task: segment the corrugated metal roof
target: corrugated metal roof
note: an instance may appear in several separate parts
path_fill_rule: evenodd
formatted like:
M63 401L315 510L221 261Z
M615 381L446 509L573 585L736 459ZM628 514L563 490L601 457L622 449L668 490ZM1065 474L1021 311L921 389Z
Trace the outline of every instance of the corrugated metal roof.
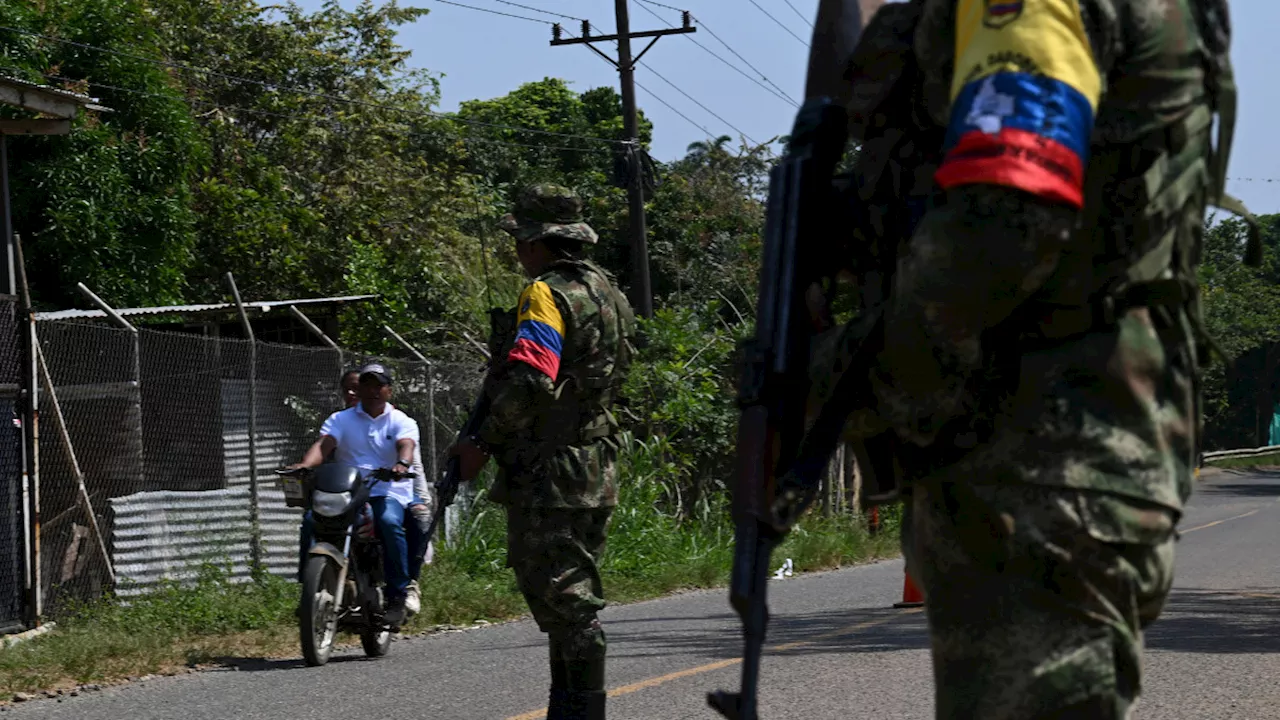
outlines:
M121 316L148 316L209 313L214 312L234 311L237 307L235 303L215 303L172 306L165 306L134 308L121 308L116 310ZM333 304L348 302L361 302L378 298L377 294L289 300L245 302L246 310L255 310L266 312L282 307ZM107 314L99 309L71 309L35 313L36 321L51 321L90 318L107 318Z
M0 74L0 84L26 89L33 90L76 102L85 106L92 106L91 109L100 110L110 110L96 105L100 99L66 90L25 80L4 74Z

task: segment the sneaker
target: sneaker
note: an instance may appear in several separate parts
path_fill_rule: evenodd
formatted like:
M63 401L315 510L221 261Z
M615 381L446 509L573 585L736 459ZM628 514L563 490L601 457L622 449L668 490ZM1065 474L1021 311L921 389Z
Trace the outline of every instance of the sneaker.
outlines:
M412 581L408 587L404 603L407 614L410 617L417 614L420 610L421 606L419 585L417 581Z

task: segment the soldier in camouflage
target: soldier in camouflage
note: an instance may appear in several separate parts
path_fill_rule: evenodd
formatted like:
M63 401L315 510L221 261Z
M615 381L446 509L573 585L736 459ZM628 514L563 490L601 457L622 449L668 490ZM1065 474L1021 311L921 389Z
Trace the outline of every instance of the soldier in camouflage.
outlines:
M916 73L902 73L914 119L944 135L931 175L934 197L897 255L891 289L882 300L884 349L869 373L876 406L851 418L847 432L866 438L890 428L902 444L904 512L902 546L909 571L924 592L931 639L938 719L1129 718L1141 690L1142 631L1159 616L1172 585L1177 524L1190 493L1202 427L1200 377L1211 342L1203 333L1196 275L1206 203L1248 214L1223 191L1234 105L1226 0L910 0L882 6L861 40L863 49L894 47L893 31L910 44L894 61L852 69L851 79L913 66ZM849 363L827 342L813 368L819 397ZM851 0L822 0L818 24L837 22ZM889 96L863 86L838 99L852 104ZM868 158L891 156L866 145L858 173L870 173ZM877 108L852 108L851 117L875 117ZM1215 112L1220 120L1216 145L1210 135Z
M494 359L483 390L491 400L490 411L474 436L458 443L450 452L460 457L461 479L469 482L492 456L499 470L489 498L506 507L508 526L508 564L540 629L548 634L551 685L547 718L602 720L605 716L605 677L606 637L596 614L606 605L598 564L605 543L607 523L617 500L617 423L611 410L630 363L635 322L630 305L606 271L580 255L585 246L597 243L597 234L582 219L582 202L569 188L543 183L525 189L513 213L503 218L501 227L515 238L518 258L531 280L519 297L512 335L490 341Z

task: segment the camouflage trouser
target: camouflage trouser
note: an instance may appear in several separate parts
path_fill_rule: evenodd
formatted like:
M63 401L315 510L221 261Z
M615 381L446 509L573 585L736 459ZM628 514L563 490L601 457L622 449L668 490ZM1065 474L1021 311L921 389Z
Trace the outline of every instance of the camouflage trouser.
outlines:
M607 648L606 636L596 616L606 605L598 563L605 546L607 524L613 508L589 509L545 509L507 506L508 544L507 565L513 569L517 583L539 628L549 635L554 673L557 659L570 664L581 662L591 663L590 677L581 681L590 686L603 685L603 661Z
M1099 493L1023 485L972 484L934 481L913 484L905 506L902 546L910 572L925 596L936 690L936 718L998 720L1068 719L1115 720L1128 716L1141 691L1142 630L1159 616L1173 581L1175 517L1171 511Z

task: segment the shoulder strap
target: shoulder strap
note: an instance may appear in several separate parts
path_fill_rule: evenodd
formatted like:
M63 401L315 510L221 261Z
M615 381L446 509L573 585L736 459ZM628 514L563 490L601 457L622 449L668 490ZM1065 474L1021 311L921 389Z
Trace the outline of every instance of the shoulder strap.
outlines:
M1193 11L1197 22L1211 103L1218 116L1217 140L1212 150L1209 164L1210 204L1242 217L1248 227L1248 238L1244 261L1247 266L1260 267L1262 262L1262 244L1260 227L1255 217L1240 200L1225 193L1227 168L1233 141L1237 102L1237 88L1229 55L1231 29L1226 0L1192 0Z

